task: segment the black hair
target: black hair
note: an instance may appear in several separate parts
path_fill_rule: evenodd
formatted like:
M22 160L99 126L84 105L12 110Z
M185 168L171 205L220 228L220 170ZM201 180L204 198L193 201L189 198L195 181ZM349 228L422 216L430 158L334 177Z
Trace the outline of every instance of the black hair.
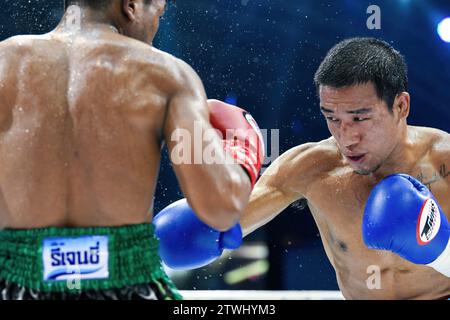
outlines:
M408 84L407 73L407 66L404 57L390 45L384 41L373 38L352 38L343 41L334 46L328 53L322 62L317 71L314 78L314 82L319 93L319 85L339 88L372 82L375 86L378 98L386 103L390 112L392 112L394 100L397 95L402 92L407 91Z

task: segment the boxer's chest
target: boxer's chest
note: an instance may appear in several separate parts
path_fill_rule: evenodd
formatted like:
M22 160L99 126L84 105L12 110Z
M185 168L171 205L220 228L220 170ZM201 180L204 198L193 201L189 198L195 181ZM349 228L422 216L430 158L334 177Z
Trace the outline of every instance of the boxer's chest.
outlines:
M366 177L356 174L350 169L344 168L340 168L323 176L310 186L306 195L309 204L313 207L320 219L325 219L329 223L335 225L346 225L346 228L354 228L355 224L361 222L364 207L371 190L375 184Z
M309 207L319 229L323 240L330 250L336 253L341 252L348 254L364 249L362 240L361 227L363 213L365 203L373 186L366 183L364 178L354 174L348 170L339 170L318 180L309 187L306 196Z
M365 249L362 239L362 220L365 204L371 191L376 184L375 180L367 176L356 175L351 169L341 168L322 177L310 186L306 196L309 206L323 237L331 239L330 243L337 249L341 249L345 251ZM406 173L420 180L430 189L448 218L450 219L450 169L445 165L437 167L426 161L419 162Z
M382 270L395 270L399 272L406 272L408 263L395 254L387 251L371 250L364 244L362 234L362 221L365 204L375 184L369 183L362 177L343 176L337 188L333 181L322 181L320 193L316 193L308 199L309 207L319 229L325 250L333 265L340 275L362 283L369 277L367 273L371 266L376 265Z

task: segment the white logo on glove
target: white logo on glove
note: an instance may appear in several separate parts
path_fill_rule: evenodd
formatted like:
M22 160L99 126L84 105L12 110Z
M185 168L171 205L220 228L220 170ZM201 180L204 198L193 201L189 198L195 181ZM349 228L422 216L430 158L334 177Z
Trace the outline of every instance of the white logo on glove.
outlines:
M265 157L265 150L264 139L262 135L261 131L257 123L251 114L250 114L246 112L244 114L245 118L257 134L259 138L260 144L262 149L261 156L264 157Z
M441 221L439 209L436 203L433 199L427 199L424 204L418 218L417 227L417 231L416 235L417 241L420 245L425 245L432 241L437 234L440 228Z

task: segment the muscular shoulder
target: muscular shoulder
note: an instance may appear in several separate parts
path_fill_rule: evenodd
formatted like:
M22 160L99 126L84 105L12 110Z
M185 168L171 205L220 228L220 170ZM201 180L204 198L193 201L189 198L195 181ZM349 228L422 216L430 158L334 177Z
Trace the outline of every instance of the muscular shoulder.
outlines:
M295 147L287 151L276 160L264 174L273 177L273 183L278 185L279 188L295 189L300 192L303 185L307 185L312 179L316 179L325 174L332 171L342 165L342 159L334 139L330 138L323 141L303 144Z
M436 130L435 136L430 154L430 156L436 168L440 168L446 172L445 168L450 168L450 136L447 132L441 131ZM445 176L448 173L444 173Z
M31 36L24 36L20 35L22 36L15 36L7 39L1 42L0 43L0 55L3 57L13 54L16 55L20 53L25 53L30 52L33 48L33 40Z
M435 130L435 139L433 145L433 149L438 153L442 153L448 155L446 156L450 156L450 134L446 132L438 130Z
M140 46L140 50L134 56L153 70L164 73L160 75L168 77L172 79L176 82L184 85L188 85L192 81L192 77L197 75L196 73L189 64L171 54L146 45Z
M33 44L35 43L31 36L15 36L0 42L0 68L2 71L0 78L3 79L17 76L16 69L22 64L30 61L30 57L36 57L37 46ZM43 54L42 57L45 58L49 55Z
M444 131L437 129L433 128L419 127L411 127L414 131L414 140L418 145L422 145L425 151L425 155L429 156L433 159L438 160L445 160L446 162L450 160L450 134Z
M12 37L0 42L0 57L9 61L15 60L20 63L34 61L41 65L44 62L55 61L66 56L66 51L60 42L56 41L47 34L42 35L21 35Z
M201 97L202 99L206 99L204 91L203 83L196 71L186 62L167 53L161 53L165 56L166 62L168 62L170 67L169 70L169 74L177 88L179 92L180 91L188 92L193 95Z
M339 152L333 138L328 139L317 142L312 142L300 145L292 148L281 155L279 159L280 163L286 164L293 169L297 167L301 164L303 166L307 164L321 167L324 165L328 166L330 164L330 160L334 160L338 158Z

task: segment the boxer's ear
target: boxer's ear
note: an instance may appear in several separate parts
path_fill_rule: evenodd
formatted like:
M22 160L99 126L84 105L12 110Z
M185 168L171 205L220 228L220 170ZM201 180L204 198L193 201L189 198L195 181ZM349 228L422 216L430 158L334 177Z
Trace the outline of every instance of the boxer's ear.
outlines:
M410 97L409 93L405 92L400 92L402 93L398 94L394 100L393 109L394 114L398 114L398 118L401 119L405 119L409 116L410 108Z
M136 18L136 13L137 5L136 0L122 0L122 10L124 14L130 21L134 21Z

